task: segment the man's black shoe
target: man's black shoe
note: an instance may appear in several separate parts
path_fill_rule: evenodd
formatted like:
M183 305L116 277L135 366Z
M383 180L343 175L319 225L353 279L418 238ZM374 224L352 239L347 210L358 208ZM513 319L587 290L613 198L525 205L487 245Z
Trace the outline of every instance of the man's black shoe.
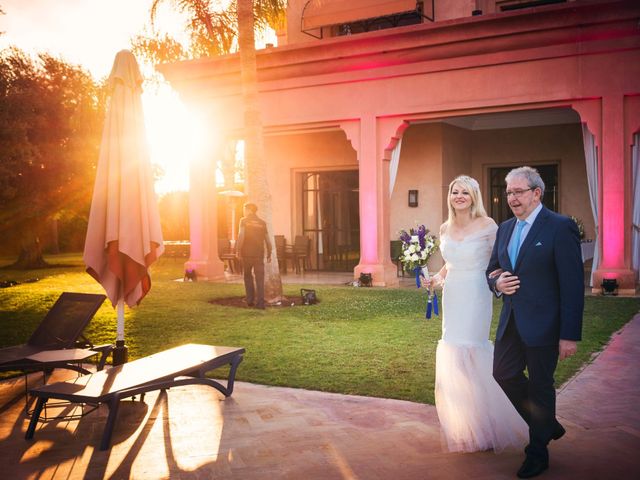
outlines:
M566 432L565 428L558 422L556 420L556 425L553 432L552 437L553 440L559 440Z
M527 456L520 469L518 470L517 475L520 478L531 478L541 474L548 468L548 462L538 458Z

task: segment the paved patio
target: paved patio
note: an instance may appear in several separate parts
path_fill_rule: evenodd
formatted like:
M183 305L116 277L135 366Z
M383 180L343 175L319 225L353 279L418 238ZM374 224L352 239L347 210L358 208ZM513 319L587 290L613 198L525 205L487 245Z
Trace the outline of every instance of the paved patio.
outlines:
M107 413L106 406L78 421L52 422L39 426L33 442L24 440L27 422L23 413L23 379L0 382L0 457L3 478L77 479L124 478L148 479L167 478L284 479L512 479L523 458L522 452L451 454L441 452L438 422L435 407L408 402L257 385L238 382L233 396L227 399L209 387L193 386L172 389L165 394L148 394L144 402L126 402L121 409L112 450L104 452L97 450ZM557 410L568 435L551 445L551 467L540 479L623 479L640 478L640 322L638 314L591 364L560 389ZM69 373L55 372L57 379Z

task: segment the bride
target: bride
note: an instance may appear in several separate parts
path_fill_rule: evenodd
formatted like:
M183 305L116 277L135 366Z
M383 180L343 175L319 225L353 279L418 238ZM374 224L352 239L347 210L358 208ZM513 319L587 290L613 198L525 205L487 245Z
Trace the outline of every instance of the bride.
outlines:
M528 439L528 428L492 376L493 344L488 340L492 313L492 295L487 285L485 273L495 239L497 225L484 210L478 182L469 176L459 176L450 183L448 193L448 219L440 228L441 253L446 263L442 269L425 283L432 286L443 285L443 298L442 337L437 346L435 392L436 407L447 450L467 452L489 450L499 451L509 447L524 447Z

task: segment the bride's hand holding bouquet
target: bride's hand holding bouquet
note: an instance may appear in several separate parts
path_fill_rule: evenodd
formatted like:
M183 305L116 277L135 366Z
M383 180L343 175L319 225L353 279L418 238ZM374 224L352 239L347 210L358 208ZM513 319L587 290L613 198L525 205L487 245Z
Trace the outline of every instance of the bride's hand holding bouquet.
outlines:
M425 282L429 282L429 276L427 268L427 262L430 257L438 248L438 240L434 235L430 235L424 225L419 225L418 227L409 229L409 231L401 230L399 237L402 243L402 253L398 259L402 264L405 271L412 273L416 276L416 286L420 288L423 278Z

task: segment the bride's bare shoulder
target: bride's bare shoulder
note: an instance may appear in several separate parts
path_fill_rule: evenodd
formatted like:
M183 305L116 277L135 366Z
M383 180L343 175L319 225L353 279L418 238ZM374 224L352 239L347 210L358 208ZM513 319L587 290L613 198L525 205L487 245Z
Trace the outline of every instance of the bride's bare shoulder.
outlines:
M490 226L494 226L497 227L497 225L495 221L492 217L486 216L488 217L483 217L484 225L486 227Z
M474 232L483 232L497 229L497 226L494 220L490 217L486 216L487 217L480 217L476 219L477 230L476 228Z
M440 227L439 232L440 236L444 235L446 233L448 225L448 221L447 221L443 223L442 223Z

